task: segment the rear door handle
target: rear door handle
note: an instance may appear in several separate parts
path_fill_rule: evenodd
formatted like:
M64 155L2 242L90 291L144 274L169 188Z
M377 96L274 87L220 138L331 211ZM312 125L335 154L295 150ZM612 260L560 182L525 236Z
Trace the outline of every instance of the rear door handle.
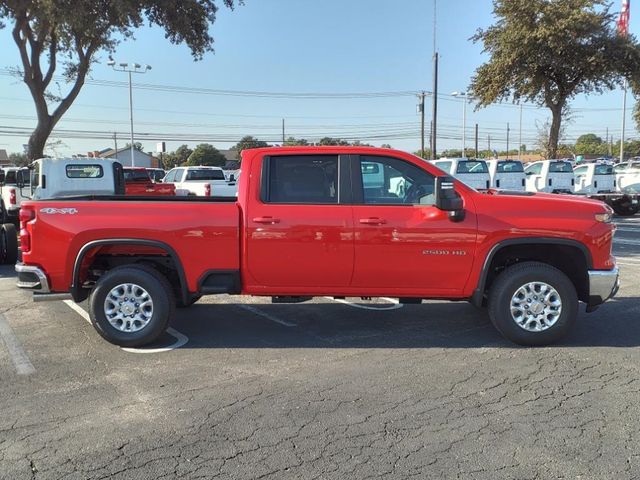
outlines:
M259 217L253 218L253 222L257 223L266 224L276 224L280 222L280 220L269 216L264 216L266 217Z
M359 223L363 224L372 225L381 225L386 223L386 220L376 217L372 217L368 218L364 218L359 220Z

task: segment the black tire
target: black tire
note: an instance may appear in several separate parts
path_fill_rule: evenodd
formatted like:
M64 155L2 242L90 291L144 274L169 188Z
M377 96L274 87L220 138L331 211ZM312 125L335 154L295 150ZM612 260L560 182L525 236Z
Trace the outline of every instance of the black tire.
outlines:
M89 297L89 316L94 327L101 336L109 342L122 347L139 347L151 343L165 332L174 313L175 307L175 298L171 286L164 275L151 267L144 265L131 265L114 268L100 277ZM116 286L126 283L132 283L141 287L146 291L153 301L153 311L150 318L145 326L136 332L125 332L118 329L111 324L107 318L104 307L107 296Z
M636 214L640 209L640 205L622 204L619 203L611 205L615 213L620 216L632 216Z
M5 208L4 203L0 203L0 224L3 224L8 223L8 214Z
M180 297L176 297L176 307L179 308L187 308L191 306L201 299L203 295L192 295L191 297L190 295L188 302L184 303Z
M571 280L562 272L556 268L540 262L524 262L507 268L497 277L489 292L489 315L494 326L505 338L519 345L532 346L546 345L557 342L569 332L575 323L578 311L578 298L576 289ZM511 313L511 302L518 289L529 282L543 282L555 289L560 298L562 305L561 312L555 323L545 330L534 332L525 329L517 324Z
M18 257L18 241L16 227L12 224L2 224L0 231L0 263L5 264L16 264Z

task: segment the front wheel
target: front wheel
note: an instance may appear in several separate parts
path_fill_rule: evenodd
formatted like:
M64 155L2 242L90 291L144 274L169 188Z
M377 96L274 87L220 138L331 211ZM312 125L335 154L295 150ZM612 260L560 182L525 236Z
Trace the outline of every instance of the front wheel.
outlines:
M171 286L163 275L151 267L141 265L117 267L100 277L89 298L89 313L93 326L101 336L111 343L124 347L138 347L153 342L165 332L175 309L175 299Z
M494 326L507 339L517 344L530 346L545 345L557 342L567 334L575 323L578 310L578 299L575 287L570 279L561 271L547 264L536 262L524 262L505 269L494 282L489 293L489 315Z

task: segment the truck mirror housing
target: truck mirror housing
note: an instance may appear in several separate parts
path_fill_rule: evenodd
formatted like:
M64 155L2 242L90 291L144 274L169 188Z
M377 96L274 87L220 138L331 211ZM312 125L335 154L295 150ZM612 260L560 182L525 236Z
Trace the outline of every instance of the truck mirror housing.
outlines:
M4 171L0 169L0 185L5 183L5 173Z
M16 183L17 187L21 189L24 188L25 184L27 183L25 180L25 169L19 169L16 173ZM28 170L26 170L26 175L28 175Z
M440 210L449 212L449 217L454 221L461 221L464 217L463 200L459 193L455 191L453 177L449 176L436 177L435 192L436 197L435 206Z
M27 167L19 169L16 173L16 185L19 189L22 197L31 199L33 196L33 186L31 180L31 169ZM24 192L26 188L27 192Z

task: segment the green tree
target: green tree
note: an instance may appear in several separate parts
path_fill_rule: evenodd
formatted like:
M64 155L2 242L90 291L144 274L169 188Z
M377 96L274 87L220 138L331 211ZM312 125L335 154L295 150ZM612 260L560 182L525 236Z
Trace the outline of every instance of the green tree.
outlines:
M134 142L134 149L138 151L143 151L143 146L141 142ZM126 149L129 149L131 145L130 141L128 144L127 142L124 148Z
M186 163L189 166L217 166L221 167L225 165L226 159L222 153L210 144L203 143L196 146L192 153L189 156Z
M52 130L76 99L99 52L113 53L120 39L130 38L136 29L147 23L163 28L166 39L175 44L187 44L196 60L201 59L205 52L212 50L213 39L208 30L215 20L217 9L216 0L147 0L143 1L47 0L0 0L0 29L9 23L20 56L22 65L21 75L31 94L37 115L37 124L28 142L30 159L42 157L46 142ZM49 89L59 66L63 66L62 73L70 87L66 93L54 94ZM230 8L243 0L220 0Z
M382 143L381 148L385 148L390 149L393 147L389 144L385 144L387 143L383 144Z
M586 154L589 155L601 155L606 154L607 149L607 145L603 143L602 138L592 133L580 135L576 141L574 149L577 155L582 155Z
M269 146L267 142L261 141L252 136L248 135L241 138L242 139L231 149L235 151L236 160L241 161L241 154L243 150L247 149L265 147Z
M18 166L25 166L29 164L29 159L28 159L26 154L22 153L11 153L9 156L9 163Z
M348 146L349 142L344 140L330 137L323 137L318 141L318 145L323 146Z
M552 117L546 149L549 158L556 157L560 135L563 111L573 97L580 94L598 93L615 88L624 78L637 79L640 75L640 46L634 36L620 37L615 30L614 14L610 12L611 5L605 0L494 0L493 12L498 21L487 29L479 29L471 39L475 42L482 42L491 59L477 69L470 86L471 93L476 99L478 108L503 100L534 102L550 109Z
M294 137L290 136L285 140L284 145L285 146L308 146L309 142L305 139L297 139Z
M174 152L168 153L162 156L164 168L168 170L176 166L184 164L193 151L185 143L177 148Z

